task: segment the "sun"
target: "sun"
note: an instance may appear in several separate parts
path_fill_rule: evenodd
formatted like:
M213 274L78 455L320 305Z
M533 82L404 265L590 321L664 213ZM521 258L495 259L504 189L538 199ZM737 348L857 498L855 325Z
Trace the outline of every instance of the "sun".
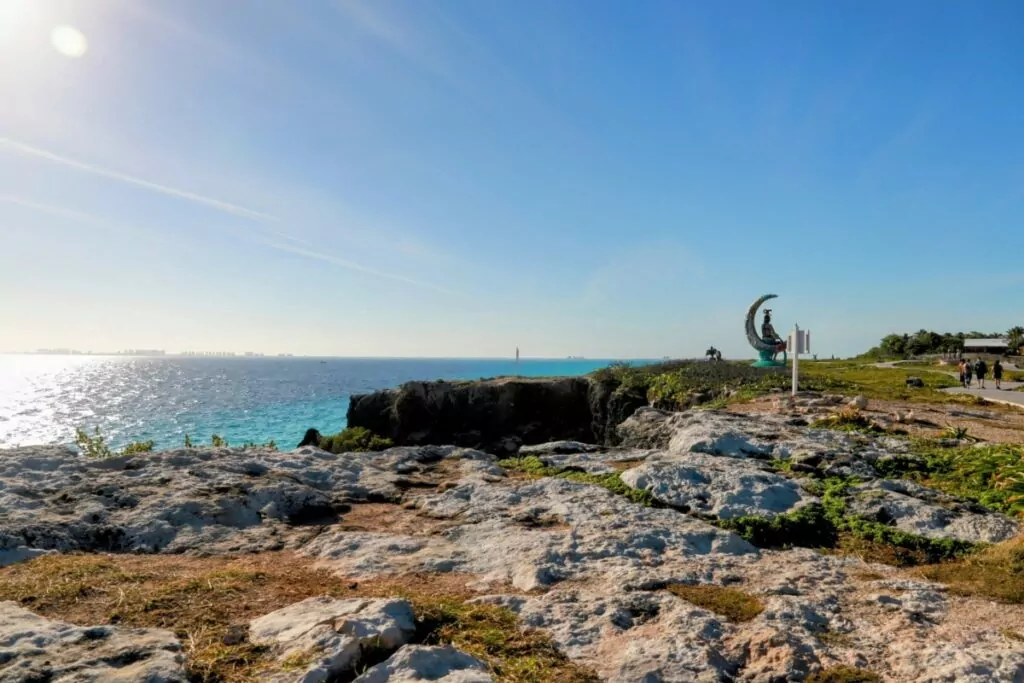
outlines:
M72 26L66 25L59 25L53 29L50 36L52 45L56 51L65 56L76 59L82 57L85 53L88 47L87 39L82 32Z

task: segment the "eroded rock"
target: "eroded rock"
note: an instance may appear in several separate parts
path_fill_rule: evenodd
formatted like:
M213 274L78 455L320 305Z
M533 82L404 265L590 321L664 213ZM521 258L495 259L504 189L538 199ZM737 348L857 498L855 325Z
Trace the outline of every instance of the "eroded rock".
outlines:
M335 599L327 596L307 599L253 620L249 624L249 638L254 644L274 646L279 668L263 672L264 680L284 683L299 680L305 683L325 681L353 670L368 654L393 651L406 643L415 634L415 621L411 605L405 600Z
M701 515L727 519L750 515L771 517L819 500L801 489L795 481L771 472L762 464L754 460L714 456L696 453L687 453L682 456L665 455L663 459L649 461L622 474L622 480L635 488L649 491L660 501L668 505Z
M355 679L352 683L414 683L420 681L435 681L441 683L491 683L494 679L483 662L462 651L449 647L436 647L408 645L403 647L387 660L373 667Z
M1020 530L1019 523L1004 515L981 509L947 494L932 490L910 481L878 480L854 487L849 498L848 510L861 517L893 525L904 531L932 538L953 538L973 542L995 543L1006 540L1018 534Z
M1 602L0 607L0 680L13 682L56 681L104 683L110 681L129 683L187 683L181 644L172 632L163 630L123 628L109 625L80 627L36 615L12 602Z

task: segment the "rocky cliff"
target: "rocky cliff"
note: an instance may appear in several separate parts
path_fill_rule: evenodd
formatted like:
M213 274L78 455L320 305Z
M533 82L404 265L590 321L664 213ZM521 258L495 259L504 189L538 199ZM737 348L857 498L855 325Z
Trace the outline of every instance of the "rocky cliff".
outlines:
M616 448L565 442L527 446L513 460L454 446L399 447L379 453L331 454L310 445L285 454L261 448L183 449L97 460L60 448L18 448L0 453L0 565L0 608L0 680L216 681L195 674L204 635L187 623L173 631L175 596L201 612L219 661L233 661L233 681L355 680L360 683L437 680L455 683L513 680L518 649L544 639L523 667L578 666L573 677L547 668L529 680L626 683L845 680L926 683L1024 681L1024 608L957 591L914 573L846 554L838 537L956 555L1019 534L1019 521L914 482L885 476L896 462L912 457L907 440L810 428L801 416L642 410L621 426L626 444ZM589 389L582 379L487 389L518 403L533 390L550 410L557 400L580 401L570 423L585 434ZM152 586L165 563L210 563L241 554L246 558L273 557L256 571L232 568ZM442 399L473 401L456 391L419 396L408 386L394 395L447 415ZM491 403L528 426L541 412L499 402ZM501 615L476 648L464 630ZM211 606L228 603L245 616L230 620ZM442 596L441 612L414 598L422 594ZM455 435L474 425L452 418L443 427ZM83 558L105 553L82 579ZM323 573L304 583L311 562ZM852 672L860 678L826 677L827 672Z
M499 452L514 452L521 444L536 444L559 439L568 439L610 445L617 443L615 427L648 401L643 392L620 387L613 381L601 381L588 377L539 379L504 378L471 382L410 382L398 388L351 397L347 418L348 426L366 428L401 445L447 444Z

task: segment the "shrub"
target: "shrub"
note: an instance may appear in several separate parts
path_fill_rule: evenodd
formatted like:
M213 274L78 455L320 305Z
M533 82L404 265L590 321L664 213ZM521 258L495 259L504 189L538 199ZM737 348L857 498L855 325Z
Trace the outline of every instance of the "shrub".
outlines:
M79 449L88 457L105 458L113 457L114 453L110 449L97 426L92 437L80 428L76 429L76 437L75 442Z
M230 444L223 438L215 434L211 436L211 443L212 447L226 447Z
M154 449L154 441L150 440L144 442L138 441L129 443L121 450L121 454L123 455L152 452Z
M889 553L903 564L939 561L962 557L979 549L979 545L950 538L934 539L902 531L894 527L848 514L846 510L846 493L855 480L831 478L823 482L820 493L822 503L809 505L792 512L770 518L755 516L749 516L717 522L720 527L733 531L756 546L771 548L796 546L826 548L841 547L842 537L854 539L860 547L876 545L899 551ZM874 553L880 558L885 553Z
M150 452L155 448L152 440L143 442L139 441L131 442L118 452L112 451L106 442L105 438L96 426L92 436L80 428L76 429L75 443L83 454L89 457L102 458L108 458L120 455L127 455Z
M393 443L390 439L382 437L363 427L349 427L336 434L323 437L320 443L322 449L335 453L381 451L392 447Z

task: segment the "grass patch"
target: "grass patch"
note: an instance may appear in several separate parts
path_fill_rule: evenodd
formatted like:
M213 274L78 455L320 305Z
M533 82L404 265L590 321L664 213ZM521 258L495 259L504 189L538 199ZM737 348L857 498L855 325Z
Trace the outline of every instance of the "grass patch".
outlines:
M959 560L921 568L917 570L924 578L946 584L952 592L963 595L980 595L1002 603L1019 604L1024 603L1024 537L1017 538L989 547L977 554Z
M881 683L882 680L880 676L872 672L854 667L844 666L838 666L816 672L807 678L807 683Z
M637 504L647 507L666 507L657 501L651 492L634 488L625 483L617 472L605 474L593 474L573 469L558 468L549 466L536 456L525 457L500 460L498 464L505 469L523 473L535 477L557 477L580 483L599 486L624 497Z
M977 550L979 545L954 539L934 539L902 531L894 527L857 517L846 512L846 498L848 490L856 481L839 478L829 478L822 481L816 493L821 496L821 503L804 506L792 512L769 518L758 516L747 516L716 522L720 527L733 531L756 546L764 548L786 548L794 546L831 549L898 566L907 566L941 561L965 556Z
M379 436L364 427L349 427L336 434L322 437L320 441L320 448L335 454L354 452L382 451L392 447L393 443L391 439Z
M733 622L743 622L750 621L763 611L764 605L758 598L736 589L720 586L706 584L702 585L672 584L666 588L669 592L688 602L723 616Z
M882 368L871 365L856 365L823 362L807 364L801 371L809 380L822 382L829 381L847 388L844 393L857 393L869 399L888 400L907 400L928 403L956 403L975 402L975 397L942 392L940 389L958 386L957 378L940 373L922 373L913 369L891 368ZM919 377L925 384L924 388L908 388L905 381L910 377Z
M472 595L464 586L470 577L452 574L438 575L418 574L377 579L356 583L313 568L312 561L286 553L267 553L237 558L222 557L202 558L160 555L68 555L46 556L0 569L0 600L11 600L43 616L83 625L114 623L135 627L155 627L173 630L185 646L190 680L205 683L235 683L264 680L263 670L268 662L268 651L243 640L226 638L251 619L312 596L353 597L405 597L413 603L418 625L418 641L428 644L450 643L484 659L493 669L498 680L507 683L597 683L597 676L562 657L544 633L520 628L513 613L495 606L465 604ZM301 669L303 655L285 663Z
M993 510L1016 516L1024 515L1024 446L1009 444L959 445L953 446L930 440L914 440L912 444L910 456L887 459L874 465L886 478L904 478L916 481L926 486L977 502Z
M592 373L591 379L615 385L619 390L643 392L652 403L665 407L682 409L698 404L713 407L751 400L772 392L789 390L792 373L786 368L754 368L747 362L732 362L674 361L666 363L635 366L615 364ZM957 379L941 371L922 372L923 367L880 368L861 360L849 361L806 361L801 370L800 390L863 395L870 399L893 400L909 400L929 403L977 404L980 397L966 394L949 394L939 390L959 385ZM906 378L919 376L926 383L924 388L907 387Z

